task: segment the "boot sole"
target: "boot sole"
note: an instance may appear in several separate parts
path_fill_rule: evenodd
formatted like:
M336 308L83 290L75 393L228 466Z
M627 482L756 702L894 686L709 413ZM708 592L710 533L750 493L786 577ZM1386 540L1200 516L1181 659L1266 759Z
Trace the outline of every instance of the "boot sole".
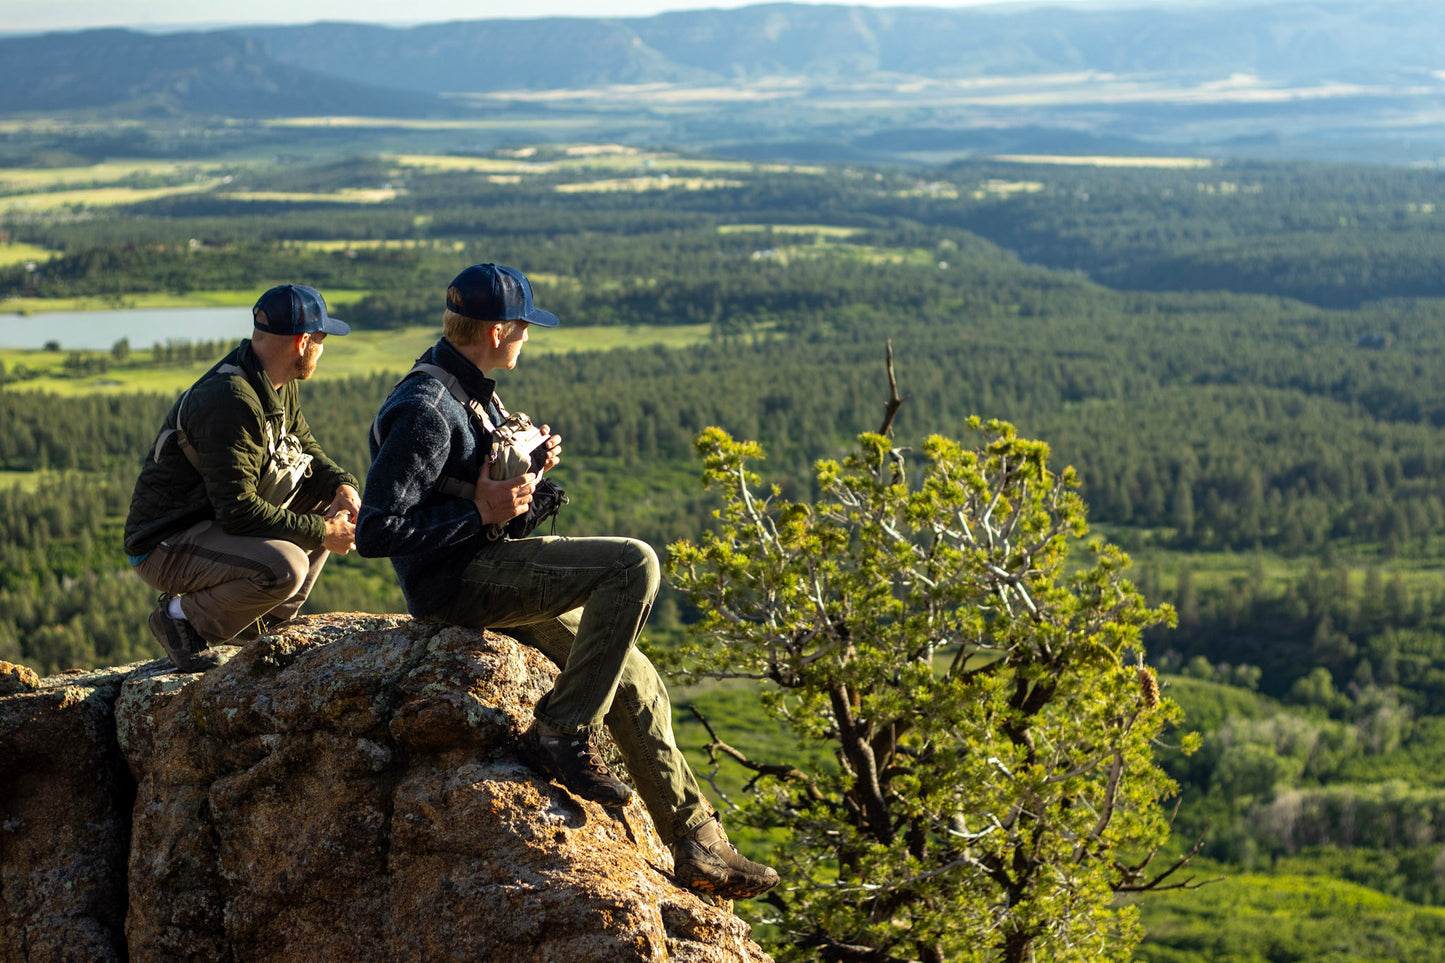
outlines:
M702 894L730 899L744 899L756 896L773 888L781 880L775 875L763 876L736 874L720 862L716 870L693 863L675 867L675 878L679 886Z

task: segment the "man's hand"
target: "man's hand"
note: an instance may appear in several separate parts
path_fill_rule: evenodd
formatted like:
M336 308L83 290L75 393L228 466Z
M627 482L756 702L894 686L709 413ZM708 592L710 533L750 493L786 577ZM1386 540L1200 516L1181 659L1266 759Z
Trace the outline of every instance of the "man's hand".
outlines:
M338 486L332 501L323 514L327 519L331 518L344 511L349 515L353 523L359 514L360 504L359 494L353 487L345 484Z
M543 425L540 430L543 434L548 436L543 445L546 452L546 458L542 467L542 471L549 471L561 461L562 441L560 435L550 434L550 425Z
M343 509L333 514L329 514L325 517L326 533L323 542L324 547L334 554L345 555L353 549L355 529L353 515L348 511Z
M492 480L483 472L477 483L474 501L483 524L502 525L525 512L532 499L536 475L530 472L510 479Z

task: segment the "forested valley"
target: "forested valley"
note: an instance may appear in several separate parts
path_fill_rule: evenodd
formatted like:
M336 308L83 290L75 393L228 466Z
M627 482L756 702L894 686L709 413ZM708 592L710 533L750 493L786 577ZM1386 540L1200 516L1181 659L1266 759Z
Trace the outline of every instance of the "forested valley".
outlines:
M534 279L538 301L571 325L615 328L621 348L529 356L500 380L503 398L564 434L567 456L556 475L571 496L559 532L634 534L662 547L712 523L691 446L710 424L765 445L770 470L792 497L810 494L811 464L879 425L888 391L883 353L891 342L904 403L894 426L898 445L915 450L929 433L959 436L969 415L1003 419L1052 446L1051 465L1077 468L1094 530L1134 556L1134 580L1151 601L1174 604L1180 625L1152 632L1149 655L1204 744L1194 755L1162 750L1182 792L1177 845L1202 838L1198 875L1223 881L1143 900L1146 960L1445 959L1445 738L1445 233L1445 176L1435 170L1246 164L1185 168L964 163L929 170L775 169L689 159L666 179L654 165L630 174L648 183L595 188L616 173L542 164L533 169L410 163L380 156L228 171L225 189L165 196L119 208L5 216L0 240L53 252L49 259L0 267L0 299L93 298L118 305L141 293L240 290L292 280L321 288L365 339L369 332L437 324L446 281L476 260L514 264ZM127 571L119 534L136 472L173 395L53 394L50 379L94 377L80 361L53 373L11 355L0 380L0 658L48 672L159 656L144 624L154 596ZM381 371L320 370L302 389L308 419L324 448L361 475L371 417L410 357ZM401 611L389 564L351 556L331 560L307 611ZM113 366L171 367L193 378L220 355L138 345L102 356ZM627 347L644 327L705 324L712 335L691 349ZM667 648L693 618L681 597L668 592L653 617L650 645ZM368 205L327 202L322 192L387 185L395 195ZM713 705L746 731L744 701ZM1264 902L1289 925L1259 925ZM240 189L281 199L238 199Z

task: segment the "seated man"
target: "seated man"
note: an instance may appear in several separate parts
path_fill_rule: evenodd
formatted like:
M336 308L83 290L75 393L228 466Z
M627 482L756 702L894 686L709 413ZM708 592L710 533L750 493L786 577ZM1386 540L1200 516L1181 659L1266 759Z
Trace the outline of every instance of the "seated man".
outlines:
M556 327L558 317L535 307L529 282L510 267L479 263L463 271L448 289L442 337L382 404L371 436L372 464L357 526L357 549L365 556L390 556L412 615L457 625L501 630L542 651L561 668L553 688L536 705L534 725L523 735L522 754L535 767L581 797L612 805L628 802L633 791L606 768L591 739L606 724L661 835L673 848L678 881L691 889L731 898L753 897L778 883L776 871L741 857L730 844L672 735L668 694L654 666L635 646L660 584L659 562L647 543L627 538L512 537L505 526L528 511L540 475L561 461L561 439L545 426L535 469L505 480L493 480L487 470L497 426L507 418L487 372L513 369L532 325Z
M201 671L218 663L220 657L208 648L254 628L252 624L272 625L293 618L309 594L329 553L345 554L353 547L354 519L360 506L356 479L329 459L314 440L299 405L296 382L314 373L327 334L346 335L350 326L328 315L321 294L304 285L281 285L266 292L253 308L254 333L197 381L173 405L138 477L125 527L124 548L139 578L163 593L148 625L173 663L183 672Z

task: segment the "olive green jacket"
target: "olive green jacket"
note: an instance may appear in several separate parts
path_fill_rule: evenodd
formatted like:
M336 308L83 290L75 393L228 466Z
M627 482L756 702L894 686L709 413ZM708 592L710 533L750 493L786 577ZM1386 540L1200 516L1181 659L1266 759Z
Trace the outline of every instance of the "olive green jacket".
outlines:
M309 552L323 545L326 521L320 516L279 508L261 499L255 490L268 456L266 423L278 434L293 433L313 459L310 473L292 504L304 511L310 506L328 504L341 484L357 487L357 480L327 457L316 442L300 409L296 380L275 390L247 339L208 372L170 408L162 428L176 428L184 405L183 430L199 458L200 472L193 467L173 434L161 445L158 460L154 448L148 452L135 487L124 533L124 550L134 563L167 537L204 520L216 520L227 534L289 540ZM223 364L241 368L241 373L220 373Z

